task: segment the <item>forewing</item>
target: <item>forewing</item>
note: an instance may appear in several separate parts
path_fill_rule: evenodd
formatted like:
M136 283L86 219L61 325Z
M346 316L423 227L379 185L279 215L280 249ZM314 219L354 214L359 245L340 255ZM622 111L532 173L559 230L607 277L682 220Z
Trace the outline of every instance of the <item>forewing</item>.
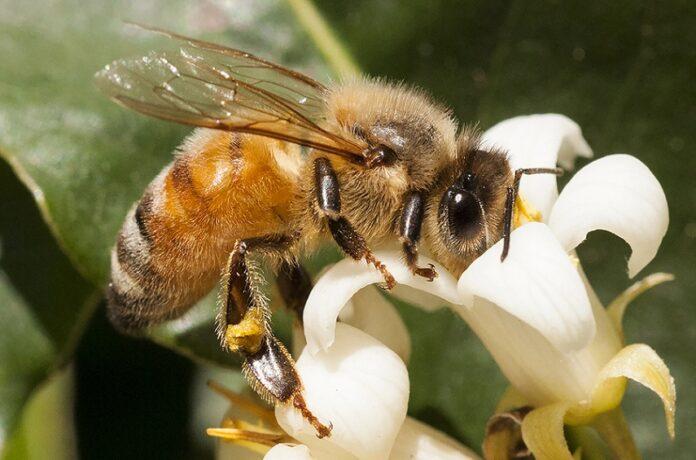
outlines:
M178 46L175 51L154 52L142 58L117 60L96 74L97 85L117 102L144 114L189 125L256 134L283 140L341 155L353 161L362 162L365 146L331 131L326 127L324 95L327 89L318 82L304 75L241 51L165 32L159 31L172 38Z

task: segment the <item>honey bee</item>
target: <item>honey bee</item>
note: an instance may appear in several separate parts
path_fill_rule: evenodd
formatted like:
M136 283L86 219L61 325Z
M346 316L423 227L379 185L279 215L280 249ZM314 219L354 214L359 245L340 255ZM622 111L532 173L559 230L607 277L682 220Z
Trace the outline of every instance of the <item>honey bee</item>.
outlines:
M455 273L461 273L477 256L503 237L507 248L519 180L523 173L559 173L556 169L511 170L505 152L483 147L475 129L458 129L451 112L417 89L376 79L358 78L326 86L304 75L238 50L155 29L176 42L177 51L153 53L141 58L114 61L96 75L97 84L116 102L146 115L198 127L180 146L174 160L153 180L127 216L111 255L111 280L108 288L109 316L114 325L125 331L135 332L183 314L222 278L222 296L216 327L223 347L244 357L243 369L253 389L272 403L293 404L314 427L320 437L329 435L331 427L320 422L306 406L293 360L271 330L267 301L258 291L259 280L245 259L253 252L277 261L279 289L287 304L300 311L312 286L307 274L297 262L298 255L311 250L330 235L345 254L379 268L389 289L395 280L369 248L399 238L405 261L414 274L431 280L437 276L433 266L418 265L418 245L424 243L438 260Z

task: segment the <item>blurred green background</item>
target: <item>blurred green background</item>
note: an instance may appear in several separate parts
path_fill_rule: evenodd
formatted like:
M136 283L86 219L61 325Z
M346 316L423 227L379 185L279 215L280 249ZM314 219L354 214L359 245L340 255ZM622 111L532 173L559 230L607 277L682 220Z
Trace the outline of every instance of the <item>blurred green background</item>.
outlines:
M0 444L4 458L55 458L75 456L74 445L82 458L186 458L211 456L214 445L202 432L225 412L224 403L205 390L203 383L210 375L239 387L235 372L220 374L219 365L235 367L235 361L217 351L210 322L214 302L209 298L187 317L154 332L151 340L134 340L117 335L105 319L101 293L108 270L108 251L128 207L167 160L188 129L128 113L99 95L91 82L93 73L115 58L140 54L163 45L161 39L126 28L121 20L138 21L229 44L297 68L325 81L331 77L331 69L289 4L281 0L20 1L0 0L0 401ZM623 405L644 458L692 459L696 443L696 367L692 353L696 346L696 156L696 3L688 0L655 2L619 1L340 1L318 0L317 8L364 72L418 84L452 107L460 121L488 126L518 114L558 112L577 120L597 156L620 152L631 153L647 164L662 183L670 205L671 225L659 255L645 272L672 271L678 279L643 296L630 308L626 320L627 341L651 344L665 360L677 382L677 440L668 440L660 401L650 393L632 384ZM410 412L478 449L485 422L506 384L494 364L464 324L447 311L430 314L400 305L413 339ZM620 239L596 232L580 249L580 256L599 295L606 303L629 284L624 271L628 248ZM67 437L74 414L74 438ZM64 396L74 391L74 407Z

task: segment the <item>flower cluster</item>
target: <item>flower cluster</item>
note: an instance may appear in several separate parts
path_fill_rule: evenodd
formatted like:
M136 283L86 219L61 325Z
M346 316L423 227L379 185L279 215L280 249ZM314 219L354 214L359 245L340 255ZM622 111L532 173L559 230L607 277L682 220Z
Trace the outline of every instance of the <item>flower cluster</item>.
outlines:
M658 394L664 403L669 435L674 436L675 387L668 369L652 348L643 344L625 345L620 320L629 301L645 290L672 277L660 273L635 284L605 309L590 286L574 251L590 231L601 229L617 234L630 245L632 253L628 261L628 277L634 277L654 258L668 227L668 209L662 187L646 166L634 157L616 153L592 162L576 173L558 195L555 176L525 176L520 185L521 208L538 210L524 213L529 219L520 219L511 237L511 249L506 260L501 264L502 241L492 246L457 278L436 262L422 255L422 263L432 263L440 275L433 282L411 275L397 251L384 250L377 253L399 283L391 294L427 310L448 306L459 314L483 342L512 386L498 406L502 415L516 408L518 433L527 449L538 459L573 459L564 436L564 425L592 424L612 448L631 458L632 443L611 437L623 422L618 410L628 378L641 383ZM265 458L475 458L473 453L442 434L406 416L409 388L406 366L410 347L407 331L391 304L371 285L382 281L381 274L372 267L346 259L329 268L317 281L304 310L304 334L307 343L297 364L306 388L306 398L316 415L334 427L332 437L319 441L308 424L290 408L278 407L275 414L278 425L294 444L278 444L267 453ZM577 125L566 117L551 114L517 117L498 124L484 134L484 142L508 150L512 168L562 166L571 170L576 156L593 156ZM490 430L483 448L487 457L496 458L496 452L512 452L511 438Z
M291 406L277 405L274 415L236 395L223 391L231 400L235 411L226 417L222 428L209 430L209 434L234 441L221 443L218 459L263 459L267 460L288 459L306 460L339 459L440 459L465 460L479 458L476 454L442 433L406 415L409 393L409 377L402 358L376 338L345 322L337 324L333 344L324 351L312 353L305 348L297 361L297 369L303 379L306 403L320 419L332 427L331 436L319 439L311 425ZM393 307L384 300L376 307L384 318L394 313ZM360 308L349 321L361 323L363 318L372 314ZM248 410L246 418L239 414L239 408Z

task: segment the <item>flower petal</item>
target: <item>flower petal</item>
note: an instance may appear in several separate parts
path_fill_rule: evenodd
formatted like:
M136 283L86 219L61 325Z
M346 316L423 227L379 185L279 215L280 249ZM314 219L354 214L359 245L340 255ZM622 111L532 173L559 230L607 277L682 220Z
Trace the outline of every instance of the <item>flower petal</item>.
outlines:
M426 311L435 311L441 308L448 306L455 308L457 307L442 299L442 298L403 284L398 284L388 292L388 297L393 297L409 304L420 308Z
M375 286L369 286L359 290L340 312L339 317L341 321L365 332L383 343L398 355L406 364L409 360L411 349L411 343L408 331L396 308L382 295Z
M633 284L613 300L607 308L607 313L611 318L617 330L623 335L623 325L622 321L626 309L629 304L644 292L662 283L674 280L674 275L667 273L654 273Z
M367 333L380 341L395 352L406 364L409 360L411 349L411 342L409 333L404 322L393 304L383 296L375 286L367 286L356 293L344 306L339 315L340 320ZM302 325L297 321L293 326L292 355L298 357L307 344Z
M590 231L601 229L614 233L626 241L631 247L632 253L628 263L629 276L633 277L653 259L667 230L669 219L667 201L662 187L650 170L641 162L633 156L622 154L617 154L604 157L589 164L580 170L566 185L554 206L548 223L566 251L572 250L582 242Z
M476 453L443 433L411 417L406 417L389 457L390 460L429 460L433 459L450 460L472 460L481 458Z
M504 263L500 259L503 242L498 242L475 261L460 277L458 287L464 304L473 304L473 295L486 299L536 329L554 346L563 351L579 350L588 345L594 337L596 327L589 300L582 281L567 255L546 225L538 223L529 223L512 232L510 251Z
M370 265L347 258L335 264L316 283L307 301L303 317L308 349L313 353L326 349L333 344L336 322L340 311L353 296L361 289L372 284L383 282L383 278L380 272ZM399 251L376 251L375 256L385 264L398 283L405 284L438 296L452 303L460 303L455 280L444 267L426 257L419 257L422 264L432 263L439 275L432 283L422 277L413 275L403 262Z
M519 116L498 123L483 134L483 140L486 145L499 147L508 151L512 169L531 167L555 167L557 164L566 169L572 169L576 156L591 157L593 152L582 135L580 127L568 117L557 114L538 114L540 115ZM549 175L523 176L520 186L520 194L542 213L543 219L547 220L557 194L556 177Z
M609 358L602 360L595 356L592 345L576 352L562 352L532 327L485 299L477 298L473 307L469 310L463 310L462 316L476 334L493 357L505 376L527 402L535 406L539 406L559 401L577 401L588 399L592 391L597 374Z
M676 391L674 381L667 366L652 348L644 344L632 344L621 350L600 372L595 390L592 397L593 406L597 406L598 411L602 409L599 405L606 400L611 399L611 395L604 394L616 388L613 381L618 378L627 377L645 386L657 394L662 400L664 407L668 432L672 439L675 435L675 426L674 421L676 406Z
M573 456L568 447L564 434L564 417L568 407L568 403L562 402L535 409L525 416L522 422L522 435L525 443L537 460L573 460Z
M307 405L323 423L333 423L332 435L323 439L318 439L313 428L291 407L279 404L276 408L276 418L283 429L290 435L309 447L314 455L315 449L332 453L333 457L351 455L364 459L387 458L406 415L409 392L409 382L407 370L402 360L392 351L376 339L349 325L337 323L334 344L326 350L314 354L305 350L297 361L297 369L303 381Z
M269 450L263 458L263 460L311 460L314 458L311 454L307 446L302 445L278 444Z
M508 411L512 409L521 407L529 405L529 402L527 400L513 385L508 386L503 394L498 401L495 409L495 413L500 413Z

